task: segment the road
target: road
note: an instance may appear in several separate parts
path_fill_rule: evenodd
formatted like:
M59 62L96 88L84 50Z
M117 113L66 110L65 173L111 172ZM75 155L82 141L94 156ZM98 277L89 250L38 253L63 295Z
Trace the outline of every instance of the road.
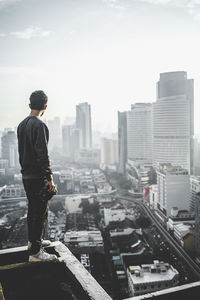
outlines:
M197 277L198 281L200 278L200 268L191 258L179 244L167 231L163 226L158 220L152 212L150 208L145 205L141 200L134 199L133 197L117 196L114 198L121 200L129 201L130 202L134 202L140 206L150 218L157 228L165 238L166 240L170 245L183 260L185 263L189 268Z

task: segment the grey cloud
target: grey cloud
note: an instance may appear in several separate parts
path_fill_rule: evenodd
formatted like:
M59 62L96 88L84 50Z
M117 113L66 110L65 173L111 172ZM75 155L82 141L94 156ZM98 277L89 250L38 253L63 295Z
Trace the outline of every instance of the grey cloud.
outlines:
M172 7L176 7L182 9L192 16L194 19L199 20L200 20L200 0L132 0L135 1L140 2L147 3L155 5L168 5Z
M41 38L49 36L52 32L53 31L47 30L43 30L39 27L37 27L31 26L22 31L17 31L9 33L17 38L24 39L30 39L34 37L41 37Z
M125 7L124 3L122 2L124 1L118 0L101 0L110 7L112 8L119 9L124 9Z
M165 5L169 4L173 6L184 7L195 7L195 6L200 4L200 0L136 0L138 2L144 2L157 5ZM134 1L136 1L134 0L132 0Z
M118 8L125 8L125 3L131 5L131 3L143 3L155 5L166 6L174 7L179 8L183 10L190 15L196 20L200 20L200 0L126 0L128 1L122 0L100 0L102 1L108 5L109 7Z
M22 0L0 0L0 9L2 9L17 2L20 2Z

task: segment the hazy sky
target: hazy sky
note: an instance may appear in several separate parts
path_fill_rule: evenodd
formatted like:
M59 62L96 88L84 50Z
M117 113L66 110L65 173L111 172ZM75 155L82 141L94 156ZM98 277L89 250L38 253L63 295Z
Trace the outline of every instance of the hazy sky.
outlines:
M117 111L129 110L132 103L139 102L154 102L156 98L156 83L159 79L159 73L170 71L188 71L188 78L195 78L195 124L196 132L200 130L200 122L199 117L200 103L200 0L56 0L0 0L0 129L16 126L29 112L28 105L28 99L31 92L37 89L42 89L47 93L49 98L48 109L44 118L51 119L55 116L59 116L63 119L67 116L75 117L75 105L82 102L87 102L91 104L93 128L103 131L117 132Z

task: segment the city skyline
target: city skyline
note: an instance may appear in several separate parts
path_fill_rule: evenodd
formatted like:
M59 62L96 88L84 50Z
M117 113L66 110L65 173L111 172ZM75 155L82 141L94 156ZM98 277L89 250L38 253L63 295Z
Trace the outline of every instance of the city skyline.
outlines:
M36 0L1 0L0 5L0 43L1 47L0 70L0 129L7 127L14 127L29 113L28 99L32 90L43 89L49 97L48 109L44 117L51 120L58 115L62 120L66 116L75 117L75 107L78 103L85 102L90 103L92 110L92 122L94 130L100 129L106 132L117 132L117 111L129 110L131 104L142 102L156 102L156 83L158 82L160 73L175 71L186 71L189 78L194 79L195 133L200 132L200 125L198 120L200 80L199 51L198 35L200 27L200 5L197 1L143 0L103 0L67 1L61 0L57 3L47 0L42 1Z

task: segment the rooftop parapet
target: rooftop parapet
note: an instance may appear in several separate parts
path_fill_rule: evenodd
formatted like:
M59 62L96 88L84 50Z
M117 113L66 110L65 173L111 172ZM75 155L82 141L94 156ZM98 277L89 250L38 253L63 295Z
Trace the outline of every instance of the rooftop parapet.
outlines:
M46 248L47 252L57 254L59 258L58 262L28 262L28 257L27 246L8 249L0 250L0 282L2 286L2 291L0 285L0 299L13 300L13 299L28 300L26 299L33 300L33 299L42 300L46 299L51 300L57 299L62 300L66 299L97 300L102 299L107 300L111 300L111 298L92 276L68 249L67 247L60 242L54 242L51 247Z

